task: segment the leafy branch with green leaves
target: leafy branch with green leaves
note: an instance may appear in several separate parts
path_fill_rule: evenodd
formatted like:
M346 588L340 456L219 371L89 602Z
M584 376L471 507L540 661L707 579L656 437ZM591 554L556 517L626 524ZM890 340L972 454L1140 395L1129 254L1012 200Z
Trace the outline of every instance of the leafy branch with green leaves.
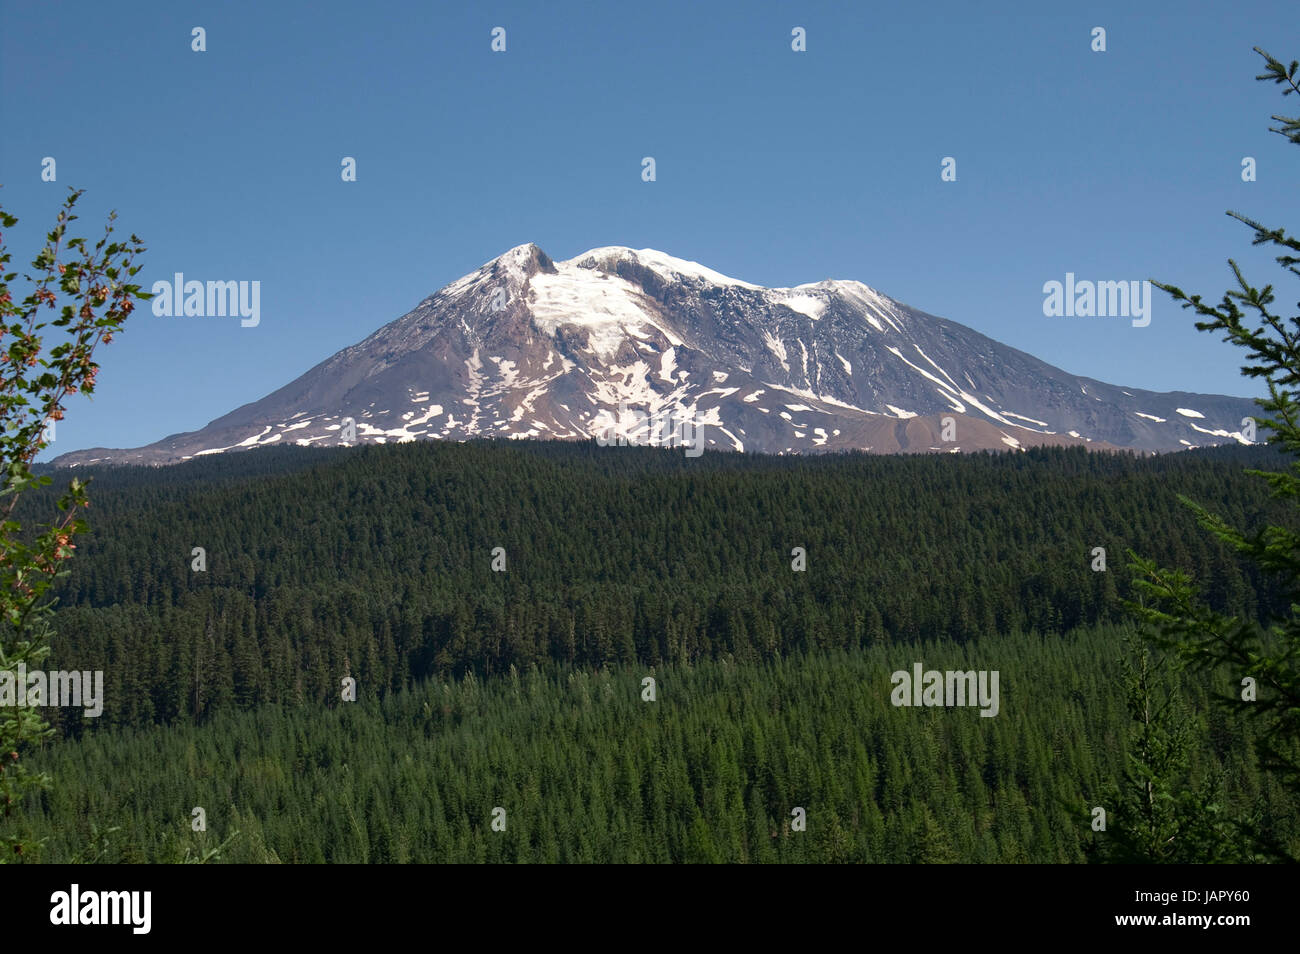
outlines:
M57 515L38 532L25 534L14 514L20 499L31 488L51 483L51 477L33 474L33 460L48 444L48 426L64 417L66 399L75 394L93 394L99 366L94 359L97 347L111 342L139 300L152 298L131 280L143 267L134 263L146 249L137 235L124 242L112 240L115 212L109 215L104 234L95 245L66 234L82 191L70 190L44 246L31 262L34 273L21 276L32 290L18 301L10 288L20 275L7 270L0 279L0 460L3 464L3 485L0 489L0 671L16 682L18 666L37 667L51 652L53 602L43 599L75 551L74 537L87 529L79 513L90 505L86 482L74 478L57 502ZM47 775L29 770L23 760L30 748L51 735L51 729L35 706L0 706L0 862L20 856L30 847L16 830L13 814L28 793L49 784ZM12 256L0 232L0 272L8 268ZM0 225L9 230L19 221L0 206ZM45 351L49 328L59 341Z

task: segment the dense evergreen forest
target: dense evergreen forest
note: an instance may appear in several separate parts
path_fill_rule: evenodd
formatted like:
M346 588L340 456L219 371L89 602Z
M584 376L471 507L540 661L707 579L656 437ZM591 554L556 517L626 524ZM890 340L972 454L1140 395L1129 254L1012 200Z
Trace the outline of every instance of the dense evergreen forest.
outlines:
M92 483L91 526L61 587L53 668L104 669L107 699L100 726L201 720L227 704L330 702L346 674L377 695L433 676L490 675L551 660L571 665L690 663L706 658L769 659L795 651L944 637L958 642L1014 631L1058 632L1126 618L1115 597L1126 591L1125 547L1190 571L1219 604L1254 615L1268 607L1269 587L1196 523L1175 496L1183 492L1244 527L1291 517L1242 466L1271 460L1263 450L1140 459L1063 449L987 455L772 457L713 454L694 459L658 449L507 443L452 445L424 443L333 451L274 449L159 469L104 470ZM1094 547L1106 548L1107 572L1092 571ZM193 571L193 547L205 548L206 571ZM806 552L806 571L792 570L796 546ZM504 549L504 573L492 570L497 546ZM68 709L53 718L78 721Z
M262 450L167 467L94 471L90 526L60 587L52 668L106 671L103 716L47 709L63 737L32 756L58 783L30 807L41 860L181 860L240 832L221 854L226 861L1081 861L1095 854L1087 810L1106 801L1122 776L1130 722L1119 672L1126 547L1192 573L1218 607L1257 616L1277 608L1277 592L1200 527L1176 497L1183 493L1245 528L1292 519L1245 468L1281 464L1266 448L1239 448L1147 458L1064 449L983 455L764 457L556 443L485 443ZM1207 686L1183 675L1178 689L1203 732L1188 778L1224 773L1223 804L1298 850L1298 807L1257 764L1250 727L1207 704ZM995 719L969 709L894 708L888 675L912 666L1000 670L1003 702ZM66 473L23 504L24 525L44 512ZM190 832L193 806L205 807L210 831ZM357 702L341 701L342 677L357 679ZM657 701L642 701L642 677L657 678ZM807 809L807 831L791 831L793 808ZM506 831L489 828L495 806L506 809ZM1094 547L1106 548L1107 571L1094 572ZM206 569L194 570L193 547L205 548Z
M962 646L946 643L801 653L771 662L712 661L656 668L657 700L642 701L643 668L570 669L552 664L487 680L431 681L408 691L329 708L314 704L222 710L203 726L114 729L54 745L44 761L59 783L37 808L35 835L48 839L39 860L173 861L196 857L234 835L220 857L231 862L945 862L1076 862L1086 860L1105 837L1088 828L1092 806L1115 808L1110 787L1121 771L1129 720L1123 704L1113 628L1061 637L994 635ZM1261 820L1265 831L1297 843L1297 806L1257 764L1249 726L1206 704L1204 689L1189 682L1182 690L1206 723L1207 748L1197 753L1191 779L1221 768L1226 777L1224 808ZM976 709L895 708L889 703L890 671L915 661L941 669L1001 669L1002 705L997 718L983 718ZM206 811L207 832L190 830L194 807ZM793 831L795 807L806 811L806 830ZM491 828L496 808L504 809L504 832Z

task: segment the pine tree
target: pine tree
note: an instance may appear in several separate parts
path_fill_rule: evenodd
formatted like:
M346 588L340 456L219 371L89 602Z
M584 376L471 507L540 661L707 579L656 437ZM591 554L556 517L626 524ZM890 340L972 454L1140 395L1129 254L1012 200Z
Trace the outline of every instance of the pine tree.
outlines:
M1181 497L1205 529L1279 582L1286 609L1265 627L1248 618L1228 615L1210 608L1185 572L1160 568L1154 560L1133 556L1136 587L1152 604L1132 603L1129 608L1155 629L1157 642L1204 671L1227 671L1238 694L1222 700L1263 721L1267 764L1294 792L1300 792L1300 762L1295 755L1300 738L1300 533L1285 526L1270 526L1247 533L1185 496ZM1237 284L1216 306L1171 284L1154 283L1205 320L1196 321L1198 330L1224 333L1224 339L1249 351L1243 375L1266 382L1269 396L1256 402L1270 416L1259 418L1259 426L1270 432L1268 441L1293 456L1300 455L1300 409L1295 390L1300 381L1300 315L1285 317L1271 308L1276 298L1271 284L1258 289L1250 284L1234 259L1228 261ZM1235 212L1227 213L1255 231L1253 245L1271 245L1281 250L1275 261L1291 277L1300 277L1300 239ZM1300 501L1300 462L1293 462L1286 472L1249 471L1267 481L1273 496L1294 506ZM1257 47L1267 70L1255 79L1283 85L1283 97L1300 92L1300 61L1287 66ZM1300 146L1300 118L1274 117L1281 125L1271 130ZM1285 846L1260 838L1261 848L1286 857Z
M1127 708L1133 722L1122 789L1113 794L1108 828L1102 839L1102 858L1108 861L1151 863L1203 863L1235 860L1231 826L1219 816L1217 780L1213 778L1194 787L1190 781L1192 750L1201 733L1169 681L1171 668L1167 660L1155 658L1149 649L1129 636L1125 641L1132 657L1124 660Z

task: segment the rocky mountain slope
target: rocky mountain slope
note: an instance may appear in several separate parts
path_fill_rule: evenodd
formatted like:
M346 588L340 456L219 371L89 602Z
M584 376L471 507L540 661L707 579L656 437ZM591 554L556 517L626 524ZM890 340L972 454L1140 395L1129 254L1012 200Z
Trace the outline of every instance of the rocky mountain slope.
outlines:
M1257 409L1252 401L1233 397L1124 388L1075 376L949 320L919 312L857 281L823 281L780 290L759 287L653 250L602 247L558 263L533 244L516 247L425 299L414 309L265 397L192 431L132 450L98 448L61 455L54 464L177 462L203 455L292 442L305 445L494 437L684 444L697 448L786 454L858 449L880 452L969 451L1064 443L1159 452L1243 439L1240 421Z

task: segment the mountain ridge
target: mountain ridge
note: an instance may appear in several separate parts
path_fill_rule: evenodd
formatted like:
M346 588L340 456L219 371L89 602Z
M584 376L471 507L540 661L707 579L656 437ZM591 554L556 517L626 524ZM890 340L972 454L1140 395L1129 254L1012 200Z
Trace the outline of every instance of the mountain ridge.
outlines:
M1256 409L1250 399L1190 392L1151 392L1071 374L947 318L920 312L855 279L825 279L788 288L765 288L653 249L602 246L557 263L533 242L510 249L425 298L411 310L258 400L241 406L199 428L135 449L90 448L58 456L56 467L100 463L167 463L283 442L303 445L492 437L682 444L694 432L702 448L787 454L839 450L953 452L1075 444L1152 453L1245 439L1240 422Z

